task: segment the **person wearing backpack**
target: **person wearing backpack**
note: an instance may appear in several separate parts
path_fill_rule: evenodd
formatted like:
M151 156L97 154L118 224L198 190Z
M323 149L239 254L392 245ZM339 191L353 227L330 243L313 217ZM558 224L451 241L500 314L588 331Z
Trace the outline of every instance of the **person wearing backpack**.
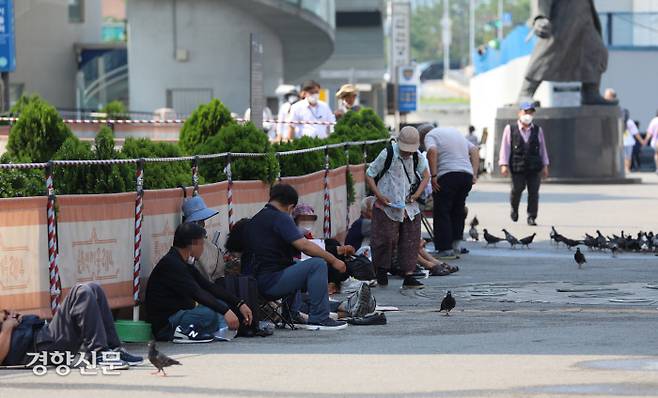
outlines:
M372 214L371 248L379 286L388 286L388 272L391 268L394 248L397 247L398 261L404 277L403 288L424 288L423 284L413 278L418 251L418 245L421 235L421 220L420 209L417 201L421 196L430 178L426 158L419 152L420 142L419 134L415 127L407 126L401 130L396 142L389 144L367 168L366 179L369 188L377 198Z

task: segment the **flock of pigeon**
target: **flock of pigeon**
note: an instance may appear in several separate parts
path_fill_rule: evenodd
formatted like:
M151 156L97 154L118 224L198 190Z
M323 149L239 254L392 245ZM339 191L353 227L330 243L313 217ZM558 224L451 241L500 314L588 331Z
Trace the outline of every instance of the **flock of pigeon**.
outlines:
M572 239L558 233L555 227L551 227L550 238L551 242L557 247L564 244L570 250L576 246L576 252L573 257L580 269L586 261L585 255L580 250L579 245L587 246L590 250L609 251L614 258L620 252L654 253L658 257L658 235L651 232L640 232L635 235L626 234L622 230L620 235L605 236L598 229L595 236L586 233L583 240ZM487 229L483 229L483 236L486 243L486 247L505 241L509 244L512 249L518 246L529 248L535 237L536 233L526 237L518 239L505 229L501 230L506 236L503 238L492 235ZM474 241L479 241L479 233L476 227L480 224L476 216L470 223L469 236Z
M537 233L533 233L532 235L519 239L515 237L505 229L501 230L505 233L505 238L497 237L489 233L487 229L483 229L483 236L486 242L486 246L493 245L495 246L498 243L502 241L507 241L513 249L518 245L529 248L529 246L533 241ZM479 241L479 234L477 230L477 226L479 225L479 220L475 216L470 223L469 235L471 239L475 241Z

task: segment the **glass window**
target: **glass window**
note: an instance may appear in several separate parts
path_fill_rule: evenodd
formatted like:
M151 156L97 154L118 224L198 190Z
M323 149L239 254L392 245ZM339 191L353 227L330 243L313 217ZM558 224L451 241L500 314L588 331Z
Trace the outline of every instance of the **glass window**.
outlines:
M68 13L69 23L80 23L84 22L84 0L68 0Z

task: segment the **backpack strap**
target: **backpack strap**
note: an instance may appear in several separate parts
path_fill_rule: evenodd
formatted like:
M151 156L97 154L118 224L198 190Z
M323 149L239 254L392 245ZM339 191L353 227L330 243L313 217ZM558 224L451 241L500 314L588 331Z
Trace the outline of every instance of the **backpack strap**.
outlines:
M390 142L386 147L387 154L386 157L383 169L382 170L375 178L376 185L379 181L386 173L389 170L392 163L393 157L393 152L392 142Z

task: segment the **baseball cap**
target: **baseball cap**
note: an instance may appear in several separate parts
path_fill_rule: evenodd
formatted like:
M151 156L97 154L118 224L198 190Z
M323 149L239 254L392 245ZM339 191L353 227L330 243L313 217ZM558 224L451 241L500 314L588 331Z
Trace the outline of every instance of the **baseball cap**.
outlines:
M412 126L404 126L401 130L398 136L397 141L400 150L407 152L415 152L419 149L420 145L420 139L418 130Z
M535 109L535 107L534 103L530 102L524 102L520 104L519 109L523 111L533 110L534 111Z
M186 200L183 204L182 208L185 219L185 222L193 222L205 220L218 214L219 212L215 210L208 208L203 200L200 196L195 196Z

